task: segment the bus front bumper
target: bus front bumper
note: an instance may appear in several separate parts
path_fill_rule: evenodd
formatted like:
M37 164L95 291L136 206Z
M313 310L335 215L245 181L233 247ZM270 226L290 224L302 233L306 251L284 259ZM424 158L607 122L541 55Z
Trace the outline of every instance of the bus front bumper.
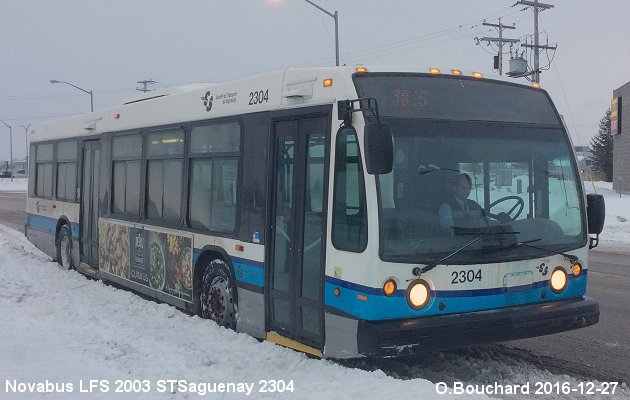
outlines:
M391 357L415 354L422 352L446 350L487 343L513 340L556 333L580 328L595 324L599 321L599 304L591 298L578 298L567 300L533 304L481 311L420 318L383 321L359 321L357 335L358 353L366 356Z

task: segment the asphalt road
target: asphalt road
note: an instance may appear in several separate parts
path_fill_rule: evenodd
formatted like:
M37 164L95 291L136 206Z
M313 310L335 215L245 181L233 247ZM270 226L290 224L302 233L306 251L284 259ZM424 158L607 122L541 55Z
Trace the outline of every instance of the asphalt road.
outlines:
M571 375L589 380L626 382L630 386L630 246L626 248L615 246L602 242L600 246L590 252L589 275L587 295L600 302L600 320L598 324L578 330L536 338L520 340L491 346L491 350L496 351L531 362L554 373ZM25 194L0 192L0 223L23 232L24 224Z
M501 344L507 349L524 358L531 357L531 361L555 372L563 372L604 381L618 381L630 384L630 248L615 248L604 243L601 248L592 249L589 255L589 269L587 295L597 300L600 305L600 319L598 324L582 329L536 338L515 341Z
M24 193L0 192L0 224L8 226L13 229L19 230L20 232L24 233L25 216L26 194Z

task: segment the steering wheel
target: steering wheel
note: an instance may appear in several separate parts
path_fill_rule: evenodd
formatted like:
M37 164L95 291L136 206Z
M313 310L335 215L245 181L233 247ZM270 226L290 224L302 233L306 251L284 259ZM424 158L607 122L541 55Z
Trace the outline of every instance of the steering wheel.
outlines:
M512 200L516 201L515 205L506 213L505 213L509 218L512 221L516 220L521 214L523 210L525 205L524 201L521 197L512 195L513 196L507 196L499 199L493 202L489 205L489 209L491 209L497 205L503 202ZM501 220L501 218L497 218L500 214L494 214L490 213L491 217ZM512 217L512 213L517 210L515 214ZM501 222L507 222L506 220Z

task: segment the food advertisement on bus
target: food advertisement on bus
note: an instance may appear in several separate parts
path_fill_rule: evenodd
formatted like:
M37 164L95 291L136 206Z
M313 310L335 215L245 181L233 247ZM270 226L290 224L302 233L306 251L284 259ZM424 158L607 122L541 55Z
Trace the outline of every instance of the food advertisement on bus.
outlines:
M99 266L101 270L130 280L130 227L122 225L114 224L101 220L99 222Z
M99 227L100 231L99 242L100 266L105 271L186 301L192 301L192 238L161 232L150 231L141 226L125 226L102 221Z

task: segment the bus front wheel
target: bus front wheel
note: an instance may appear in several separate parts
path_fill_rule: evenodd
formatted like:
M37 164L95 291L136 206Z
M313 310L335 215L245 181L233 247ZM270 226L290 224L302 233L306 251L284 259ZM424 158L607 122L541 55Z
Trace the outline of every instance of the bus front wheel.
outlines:
M202 318L214 320L218 325L235 330L236 324L237 305L236 302L236 288L234 279L224 260L216 259L210 262L205 271L203 278L200 298Z
M60 230L57 245L57 261L60 265L69 270L73 268L72 247L72 238L70 234L70 231L67 225L63 225Z

